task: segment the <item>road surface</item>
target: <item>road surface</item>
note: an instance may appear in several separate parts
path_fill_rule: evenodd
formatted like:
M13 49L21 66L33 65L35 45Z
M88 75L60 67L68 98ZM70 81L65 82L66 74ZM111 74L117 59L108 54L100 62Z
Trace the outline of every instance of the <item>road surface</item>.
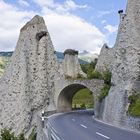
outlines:
M51 139L49 140L140 140L140 133L137 133L125 130L111 126L105 124L94 120L91 113L79 112L70 112L72 113L59 114L49 117L48 122L49 137L51 137Z

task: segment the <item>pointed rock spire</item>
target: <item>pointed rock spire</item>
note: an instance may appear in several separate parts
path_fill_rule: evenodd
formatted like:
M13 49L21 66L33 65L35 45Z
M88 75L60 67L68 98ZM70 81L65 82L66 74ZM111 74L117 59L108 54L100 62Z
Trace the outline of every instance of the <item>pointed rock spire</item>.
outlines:
M54 49L47 29L43 18L37 15L22 28L20 34L15 51L7 68L4 75L1 80L0 85L0 129L6 127L11 128L18 133L22 132L24 129L24 132L28 131L33 123L35 125L36 120L35 119L38 111L41 111L41 109L49 109L51 105L51 109L55 109L53 104L54 84L55 70L56 70L55 66L56 60L54 53Z

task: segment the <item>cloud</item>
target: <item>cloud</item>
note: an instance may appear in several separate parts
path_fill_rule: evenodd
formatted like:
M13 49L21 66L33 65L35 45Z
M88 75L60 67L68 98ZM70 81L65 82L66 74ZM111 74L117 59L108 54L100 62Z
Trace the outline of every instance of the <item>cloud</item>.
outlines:
M83 9L87 8L87 5L80 5L76 4L73 0L67 0L63 2L65 3L61 4L57 2L54 2L54 0L33 0L33 2L40 6L42 9L45 8L50 8L54 10L52 11L61 12L66 12L79 9Z
M99 11L98 14L98 18L100 18L106 15L108 15L112 13L112 11Z
M106 25L104 28L111 34L117 32L118 28L118 26Z
M97 53L99 53L100 49L105 41L105 36L101 33L99 29L93 25L90 24L80 18L73 15L62 15L55 13L54 13L44 16L47 24L48 26L49 31L56 50L61 51L63 51L68 48L80 50L81 51L86 49L87 50Z
M83 9L83 8L87 8L87 5L79 5L75 3L75 2L71 0L67 0L64 4L64 7L69 10L70 8L70 10L74 10L78 8Z
M43 6L52 7L54 4L54 0L33 0L33 2L34 2L40 6L43 7Z
M104 34L95 26L87 22L81 18L72 14L71 13L67 11L68 12L59 13L56 9L54 10L46 6L42 6L42 9L39 14L44 17L45 20L52 39L54 46L56 50L63 51L66 49L70 48L75 49L81 51L87 49L85 50L91 51L97 53L99 53L100 49L102 45L105 41L106 40ZM19 31L22 26L28 21L36 14L35 12L30 10L26 11L24 11L20 10L18 6L14 6L5 2L1 0L0 3L0 19L4 22L0 22L0 32L1 30L0 39L0 51L7 51L14 50L19 35ZM43 1L41 1L40 5L44 5L50 4L51 5L52 0L49 2L51 3L45 3L43 4ZM75 7L75 6L70 6L71 4L67 4L72 8L69 9L71 9Z
M27 1L23 0L18 0L19 5L29 7L29 3Z
M6 51L13 50L15 48L19 33L21 27L36 13L29 11L19 11L19 9L18 8L13 6L13 5L8 4L1 0L0 3L0 18L2 22L0 22L0 30L1 34L0 35L0 51Z
M101 22L102 24L106 24L108 22L106 20L102 20Z

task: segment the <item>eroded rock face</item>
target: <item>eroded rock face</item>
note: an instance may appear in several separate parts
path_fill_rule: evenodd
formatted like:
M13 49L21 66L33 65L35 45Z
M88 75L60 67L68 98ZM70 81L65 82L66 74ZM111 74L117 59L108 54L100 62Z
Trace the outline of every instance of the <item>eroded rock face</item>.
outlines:
M54 53L54 49L48 32L44 22L43 18L39 16L36 16L22 28L20 34L15 51L7 68L4 75L0 80L0 129L4 127L11 127L15 131L19 133L23 131L25 132L29 130L31 126L36 124L36 114L43 109L47 110L51 109L51 110L55 109L53 101L54 87L54 79L57 67L56 60Z
M99 57L98 62L96 66L96 70L101 71L99 72L106 71L107 69L111 71L113 67L114 57L114 49L112 48L110 48L106 45L108 44L104 44L101 50Z
M114 48L112 48L114 56L113 55L114 59L113 60L111 56L109 56L112 61L111 63L108 58L106 63L108 64L112 64L108 66L108 69L110 69L112 73L112 83L113 85L110 90L108 95L105 100L105 105L103 117L103 120L119 126L124 126L127 124L126 119L125 119L127 115L126 115L128 104L128 96L132 94L133 88L135 82L138 81L139 74L140 68L139 70L140 52L140 5L140 1L134 0L128 0L128 5L127 7L126 14L120 14L120 20L121 22L119 27L117 39ZM107 57L107 56L102 56L102 55L98 58L100 63L100 59ZM99 67L100 65L98 62L97 66ZM106 54L104 53L102 54L104 55ZM109 68L112 67L111 69Z
M63 65L64 74L67 78L69 77L74 78L83 77L87 77L87 75L82 71L78 58L78 51L73 50L71 49L67 49L66 51L65 49L64 56L65 54Z

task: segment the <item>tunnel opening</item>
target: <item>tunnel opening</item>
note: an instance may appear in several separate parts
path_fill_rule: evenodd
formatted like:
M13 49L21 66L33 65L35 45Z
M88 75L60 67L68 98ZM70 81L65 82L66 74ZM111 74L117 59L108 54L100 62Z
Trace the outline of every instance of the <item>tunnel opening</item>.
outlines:
M93 94L86 86L79 84L74 84L70 85L64 88L59 95L57 105L57 111L60 112L68 112L72 110L85 109L89 108L93 108L94 101Z
M76 110L89 109L93 109L94 107L94 101L93 103L94 100L92 92L87 88L83 88L85 89L82 89L75 93L74 97L73 95L72 104L72 110Z

